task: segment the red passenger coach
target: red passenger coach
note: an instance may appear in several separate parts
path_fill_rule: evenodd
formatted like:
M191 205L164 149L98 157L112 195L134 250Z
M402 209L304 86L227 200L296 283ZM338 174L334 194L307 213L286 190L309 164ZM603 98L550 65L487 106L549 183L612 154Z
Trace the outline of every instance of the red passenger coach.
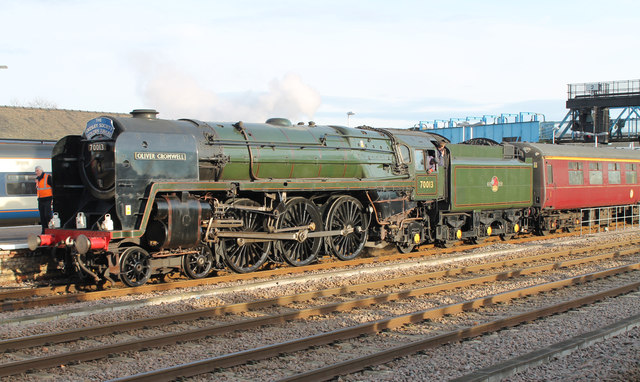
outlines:
M551 145L528 143L515 144L524 151L526 157L532 159L534 167L533 207L543 231L574 227L581 219L580 209L612 206L635 205L640 201L640 188L638 171L640 162L640 151L624 148L600 148L581 146Z

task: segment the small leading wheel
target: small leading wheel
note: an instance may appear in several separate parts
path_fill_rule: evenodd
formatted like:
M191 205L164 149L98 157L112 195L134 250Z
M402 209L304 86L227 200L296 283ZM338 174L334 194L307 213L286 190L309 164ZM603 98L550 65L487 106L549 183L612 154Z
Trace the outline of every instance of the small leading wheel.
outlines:
M303 231L307 227L312 226L309 232L323 227L321 215L317 207L313 202L301 197L295 197L286 201L283 212L279 214L276 223L276 229L282 232L294 232ZM302 237L298 240L280 240L276 242L276 247L277 251L284 260L291 265L296 266L301 266L309 264L316 259L323 240L323 237ZM287 230L295 227L300 229Z
M146 283L151 275L150 256L148 252L141 248L136 246L134 246L126 249L122 254L120 261L120 274L119 276L122 282L128 286L133 287L140 286Z
M238 273L246 273L251 272L257 269L265 263L268 257L270 246L270 242L257 242L239 243L236 238L226 238L220 242L221 250L224 256L225 261L232 270ZM235 231L260 232L264 232L264 216L254 211L239 209L231 209L228 214L229 218L243 221L242 222L244 226L230 229ZM231 205L241 207L259 207L261 204L249 199L238 199Z
M183 256L183 269L187 276L193 279L205 278L211 271L214 260L212 251L207 245L203 245L198 248L198 252L194 253L190 253Z
M367 240L367 231L366 216L362 204L356 199L350 196L344 196L335 200L327 211L325 218L325 229L328 231L344 231L342 235L328 236L326 239L327 246L331 253L342 260L350 260L356 258L361 252Z

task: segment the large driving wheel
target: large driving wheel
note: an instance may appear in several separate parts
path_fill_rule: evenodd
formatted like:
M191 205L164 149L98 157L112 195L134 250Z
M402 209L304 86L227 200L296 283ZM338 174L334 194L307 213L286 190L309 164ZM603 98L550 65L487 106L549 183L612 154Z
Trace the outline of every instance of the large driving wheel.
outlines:
M126 249L122 254L120 261L120 274L119 276L122 282L128 286L134 287L143 285L147 282L151 274L150 257L149 253L140 247L134 246Z
M356 199L350 196L343 196L334 201L326 213L325 218L325 229L328 231L344 231L342 235L328 236L326 239L327 246L330 252L341 260L349 260L357 257L363 249L367 239L367 230L366 217L362 204Z
M246 273L254 271L264 264L267 260L270 247L270 242L256 242L238 243L237 238L225 238L221 243L225 261L232 270L239 273ZM234 231L259 232L265 232L263 215L253 211L238 209L231 209L227 214L230 219L235 219L243 221L243 227L231 228ZM261 204L249 199L238 199L231 205L241 207L257 207Z
M315 228L308 230L311 232L316 229L323 227L321 215L317 207L313 202L301 197L295 197L288 200L285 204L283 212L279 214L276 223L276 229L281 232L297 232L297 230L293 231L286 231L287 228L312 226ZM280 256L288 263L294 266L301 266L306 265L312 262L316 259L323 240L323 238L319 237L311 238L307 237L300 240L280 240L276 242L276 249Z
M183 256L183 269L186 275L193 279L205 278L211 271L214 261L213 254L211 250L208 246L203 244L202 246L198 248L198 252L194 253L190 253Z

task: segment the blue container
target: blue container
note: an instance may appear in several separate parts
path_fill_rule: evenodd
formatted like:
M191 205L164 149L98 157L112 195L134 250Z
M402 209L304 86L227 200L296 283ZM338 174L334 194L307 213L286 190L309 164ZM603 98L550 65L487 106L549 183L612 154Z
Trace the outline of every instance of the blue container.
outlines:
M431 129L426 129L426 131L437 133L447 138L453 143L459 143L474 138L487 138L498 142L507 141L517 141L538 142L540 138L540 121L505 123L482 125L474 125L455 127L450 127Z

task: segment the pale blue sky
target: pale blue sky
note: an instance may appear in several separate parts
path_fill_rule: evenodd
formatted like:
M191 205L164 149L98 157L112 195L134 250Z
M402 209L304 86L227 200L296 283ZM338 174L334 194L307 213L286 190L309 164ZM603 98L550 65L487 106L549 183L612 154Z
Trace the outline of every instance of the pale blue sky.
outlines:
M53 103L59 108L125 113L136 108L156 108L162 118L192 118L210 121L225 120L263 121L266 117L279 116L297 120L345 124L347 111L355 112L351 123L408 128L419 121L495 113L538 112L557 120L564 117L567 83L639 79L638 22L640 18L640 2L628 0L592 1L387 1L259 1L253 0L209 1L4 0L0 0L0 65L7 65L9 70L0 70L0 105L27 105L36 101Z

